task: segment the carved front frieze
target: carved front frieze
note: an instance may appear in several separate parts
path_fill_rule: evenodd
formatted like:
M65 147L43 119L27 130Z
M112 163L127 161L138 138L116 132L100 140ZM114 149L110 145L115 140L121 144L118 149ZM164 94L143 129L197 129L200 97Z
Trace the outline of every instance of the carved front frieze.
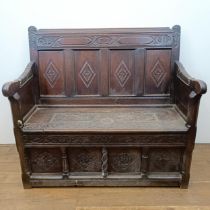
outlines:
M65 134L61 135L49 134L50 135L38 134L30 134L26 135L27 134L23 135L23 140L26 145L47 144L60 144L81 145L79 144L89 145L87 144L93 145L97 144L98 145L104 145L102 144L113 145L115 144L120 145L127 145L131 144L136 145L161 145L159 144L166 145L177 145L184 146L186 141L186 135L184 134L170 134L166 135L162 134L157 135L69 135Z

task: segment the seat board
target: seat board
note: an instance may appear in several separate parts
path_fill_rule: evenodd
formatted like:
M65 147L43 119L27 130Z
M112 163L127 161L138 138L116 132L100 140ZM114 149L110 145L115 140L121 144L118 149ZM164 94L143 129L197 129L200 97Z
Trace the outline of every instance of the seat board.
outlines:
M127 132L143 132L152 131L156 132L181 131L188 131L185 125L186 123L184 120L173 106L169 107L140 107L136 108L132 107L121 108L107 107L90 107L86 108L84 107L80 108L72 107L55 107L57 108L49 107L37 107L28 119L24 123L23 131L27 132L40 131L56 131L81 132L85 131L98 132L116 132L120 131Z

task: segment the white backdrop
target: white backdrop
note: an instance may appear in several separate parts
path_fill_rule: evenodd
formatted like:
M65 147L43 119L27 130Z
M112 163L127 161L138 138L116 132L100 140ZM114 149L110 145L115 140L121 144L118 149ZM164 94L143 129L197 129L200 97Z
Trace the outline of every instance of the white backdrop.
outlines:
M57 1L49 0L38 0L34 1L26 0L7 0L0 3L0 27L1 31L0 36L0 86L2 87L3 83L19 76L24 69L29 60L27 27L33 25L39 28L72 28L129 27L140 27L171 26L178 24L182 26L181 45L181 54L180 59L189 73L195 77L206 81L210 85L210 0L175 0L171 1L167 0L101 0L61 0ZM198 131L196 141L204 143L210 143L210 91L201 99L201 104L198 122ZM7 99L0 94L0 143L14 143L14 139L12 129L12 124L9 104Z

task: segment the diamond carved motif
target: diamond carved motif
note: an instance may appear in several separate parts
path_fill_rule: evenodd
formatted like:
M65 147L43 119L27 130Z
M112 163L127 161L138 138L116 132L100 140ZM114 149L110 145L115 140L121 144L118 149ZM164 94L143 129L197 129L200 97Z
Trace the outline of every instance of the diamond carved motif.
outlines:
M44 76L46 79L48 83L51 87L52 88L54 87L56 83L60 76L60 72L59 71L53 62L52 63L51 59L47 66L45 71Z
M96 74L93 69L88 62L84 62L86 63L83 65L79 74L80 77L87 89L88 87L89 89L89 87L91 84L93 80L96 75Z
M77 164L79 164L81 168L87 168L89 166L90 162L94 161L93 160L93 156L92 158L91 155L87 153L80 153L82 154L78 154L77 159Z
M115 76L119 83L121 87L124 87L126 83L131 75L131 73L123 60L122 60L118 66L115 72Z
M158 87L159 87L163 81L166 75L166 72L164 68L159 59L155 62L155 63L151 71L151 76L157 88Z

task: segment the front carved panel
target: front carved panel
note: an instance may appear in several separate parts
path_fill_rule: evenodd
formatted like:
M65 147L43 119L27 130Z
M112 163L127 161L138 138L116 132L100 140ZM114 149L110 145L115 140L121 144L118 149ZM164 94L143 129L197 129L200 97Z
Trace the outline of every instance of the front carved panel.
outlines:
M100 172L101 170L101 160L102 156L101 151L99 148L69 148L68 151L68 155L70 166L70 171L73 172Z
M112 173L113 172L127 173L134 172L139 172L140 170L140 149L125 149L113 148L108 150L108 171Z
M39 148L41 149L31 149L29 153L30 155L30 160L32 172L39 173L57 172L61 172L62 170L61 159L61 155L59 150L57 149L45 149Z
M180 149L173 149L161 148L163 149L157 148L159 149L153 149L150 151L149 158L149 171L152 172L173 172L180 171L181 164L182 150Z

